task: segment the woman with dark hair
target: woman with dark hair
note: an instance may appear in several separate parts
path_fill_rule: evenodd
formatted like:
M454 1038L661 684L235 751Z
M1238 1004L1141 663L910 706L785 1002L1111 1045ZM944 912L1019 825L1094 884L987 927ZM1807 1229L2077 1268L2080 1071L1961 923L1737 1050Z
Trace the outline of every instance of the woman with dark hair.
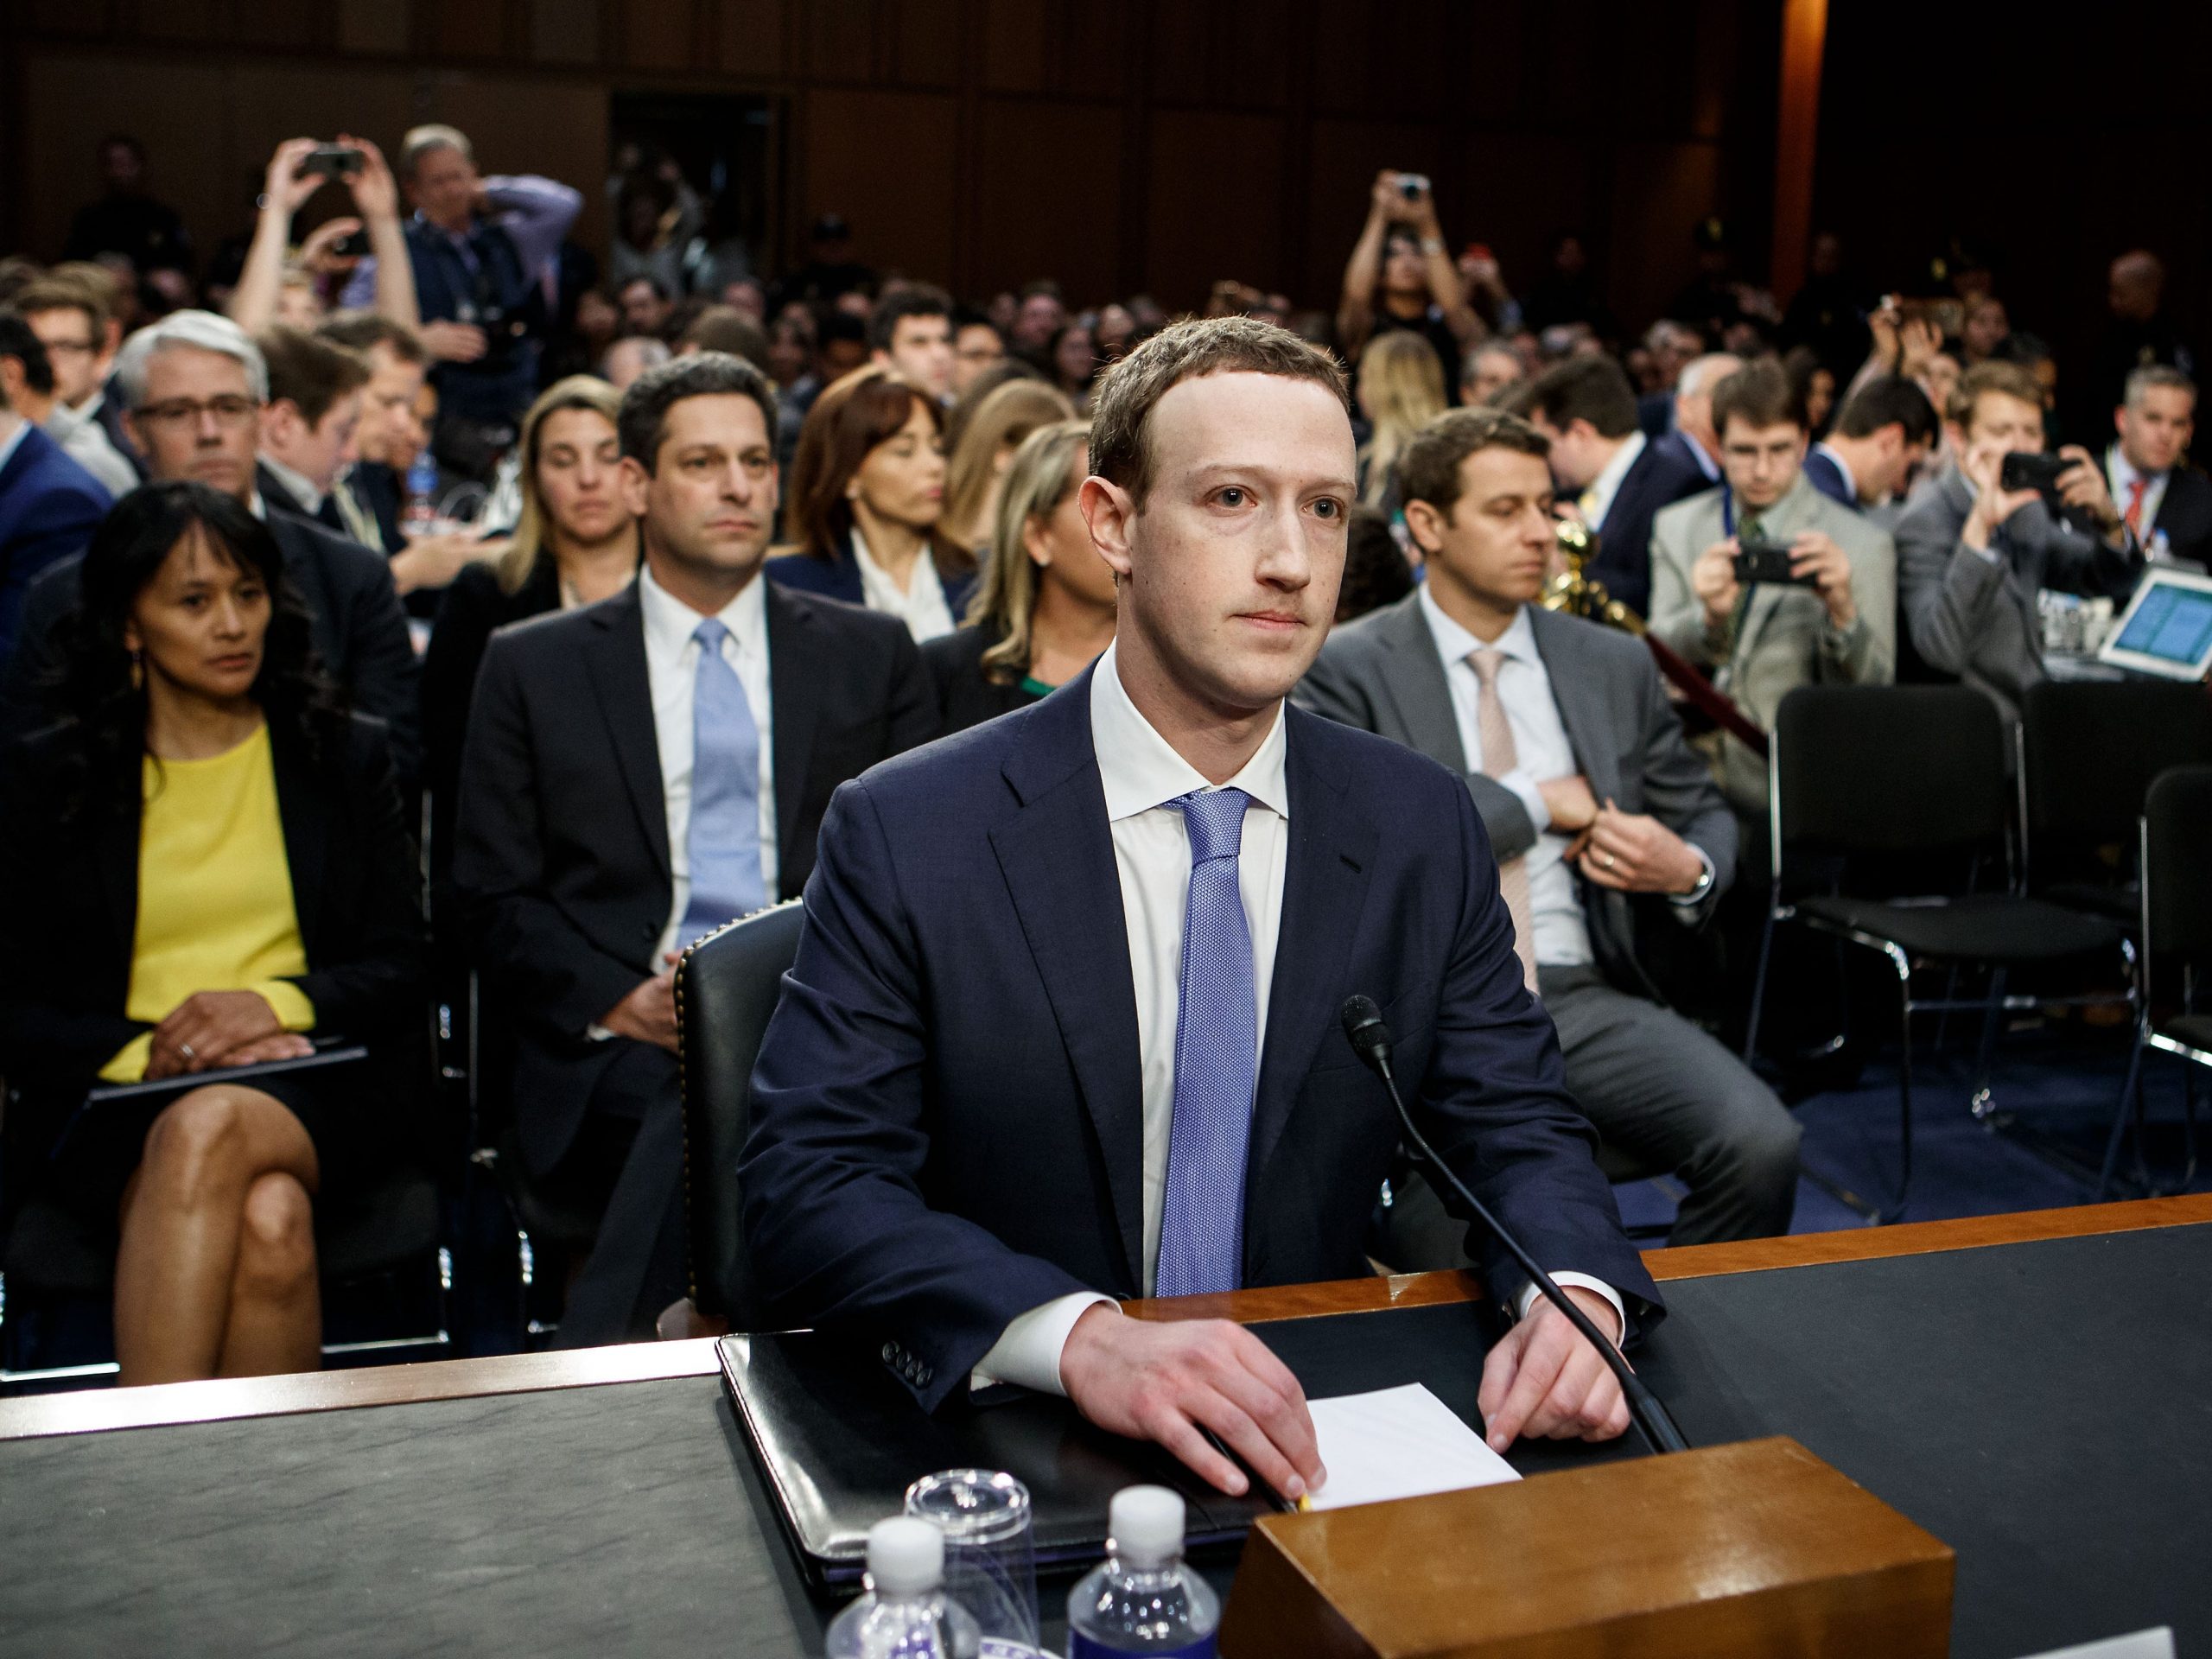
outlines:
M0 765L0 865L13 875L0 902L0 1059L22 1111L8 1138L35 1169L28 1185L76 1210L95 1230L119 1227L113 1319L123 1382L314 1370L321 1357L312 1204L372 1174L393 1152L421 1060L423 933L416 861L381 723L345 713L311 663L308 617L283 580L281 552L263 524L232 497L181 480L127 495L100 527L82 561L82 607L69 626L60 723L12 744ZM323 1038L342 1036L368 1058L297 1068ZM175 1082L173 1094L88 1103L98 1085Z
M900 618L918 643L951 632L975 584L975 560L940 535L946 476L943 412L932 398L887 368L869 364L824 388L804 419L791 477L791 511L798 550L768 560L767 575L783 585L828 595Z
M938 691L944 732L950 734L1033 702L1086 669L1115 638L1117 594L1113 573L1092 543L1078 505L1078 490L1088 467L1088 423L1067 421L1039 428L1022 442L1007 469L988 559L963 628L926 644L922 652Z

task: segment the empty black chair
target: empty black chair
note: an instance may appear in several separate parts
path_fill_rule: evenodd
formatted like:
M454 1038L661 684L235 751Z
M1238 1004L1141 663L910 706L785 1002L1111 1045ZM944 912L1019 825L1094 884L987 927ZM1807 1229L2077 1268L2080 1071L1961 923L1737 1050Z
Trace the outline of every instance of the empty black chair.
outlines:
M804 915L803 901L793 899L737 920L700 939L683 952L675 978L684 1128L684 1187L687 1208L688 1277L691 1299L697 1313L745 1330L751 1303L736 1169L750 1122L750 1086L754 1061L796 954Z
M1910 1015L1927 1009L1974 1008L1985 1010L1984 1068L2008 969L2109 952L2126 959L2126 943L2117 924L2009 890L1972 892L1972 873L1993 853L2010 868L2014 793L2007 766L2008 738L1995 703L1972 687L1800 687L1781 704L1769 755L1774 874L1745 1052L1748 1061L1757 1041L1775 927L1789 919L1885 955L1894 968L1899 995L1901 1165L1896 1194L1875 1218L1891 1220L1902 1211L1912 1174ZM1808 859L1954 857L1965 892L1906 899L1859 898L1839 892L1783 903L1784 875ZM1916 964L1987 967L1993 974L1989 997L1963 1001L1915 999L1911 975Z
M2195 1067L2212 1068L2212 1011L2199 1011L2200 980L2212 966L2212 859L2206 855L2208 825L2212 825L2212 765L2172 768L2157 778L2148 792L2139 832L2141 882L2139 996L2135 1039L2118 1110L2109 1137L2098 1190L2101 1198L2112 1180L2126 1128L2133 1116L2141 1146L2143 1059L2147 1048L2175 1055L2191 1065L2184 1082L2184 1104L2189 1132L2190 1169L2182 1185L2193 1175L2195 1162Z
M2212 762L2212 697L2202 685L2149 679L2111 683L2044 681L2028 687L2023 704L2020 776L2030 892L2133 927L2140 911L2133 865L2144 802L2153 779L2171 767ZM2114 870L2101 868L2098 854L2117 846L2126 861Z

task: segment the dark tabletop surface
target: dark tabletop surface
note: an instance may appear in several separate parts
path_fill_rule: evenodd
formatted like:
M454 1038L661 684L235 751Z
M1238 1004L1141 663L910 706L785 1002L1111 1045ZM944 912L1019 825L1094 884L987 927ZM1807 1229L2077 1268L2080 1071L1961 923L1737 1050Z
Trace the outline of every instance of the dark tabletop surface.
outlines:
M718 1377L689 1378L0 1442L0 1655L289 1653L590 1655L817 1654L827 1609L809 1599L768 1510ZM2202 1225L1681 1281L1665 1287L1672 1314L1637 1362L1697 1444L1788 1432L1960 1551L1955 1654L1998 1659L2158 1624L2171 1624L2184 1654L2212 1643L2212 1226ZM1317 1393L1422 1381L1467 1414L1479 1368L1479 1319L1472 1306L1446 1305L1257 1326ZM1516 1450L1524 1472L1633 1452L1619 1446ZM1051 1635L1067 1580L1044 1585Z

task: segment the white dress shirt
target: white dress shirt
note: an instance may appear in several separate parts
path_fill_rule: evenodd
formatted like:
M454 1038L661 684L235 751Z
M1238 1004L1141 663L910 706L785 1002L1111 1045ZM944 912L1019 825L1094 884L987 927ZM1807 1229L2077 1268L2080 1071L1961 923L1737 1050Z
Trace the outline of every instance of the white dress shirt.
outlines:
M327 491L316 486L303 474L264 452L257 456L259 463L268 468L300 505L301 512L312 518L320 512Z
M1678 426L1675 429L1704 476L1711 482L1721 481L1722 469L1719 462L1694 435Z
M703 617L654 582L649 568L641 566L637 580L643 614L647 670L664 794L671 874L671 910L657 949L653 967L659 972L664 953L677 949L680 927L690 898L688 836L692 791L696 681L701 647L694 634ZM737 673L759 731L760 839L764 891L773 900L779 876L769 642L765 608L765 579L758 575L717 616L728 631L721 652Z
M1630 434L1597 478L1577 500L1588 530L1600 531L1624 479L1643 453L1649 440L1639 431Z
M1540 966L1581 966L1594 961L1586 919L1564 854L1571 837L1551 831L1551 816L1536 782L1570 777L1579 772L1525 607L1494 645L1506 655L1497 678L1497 691L1514 738L1517 766L1497 780L1519 798L1540 834L1526 855L1535 959ZM1424 583L1418 601L1444 668L1461 743L1471 773L1483 772L1478 720L1479 683L1467 658L1485 645L1445 613Z
M0 469L5 468L31 424L28 419L4 409L0 409Z
M1166 804L1186 793L1214 788L1146 721L1119 682L1113 645L1098 660L1090 689L1091 728L1122 893L1138 1022L1142 1103L1142 1281L1147 1295L1154 1290L1171 1135L1183 937L1192 860L1182 810ZM1256 1034L1264 1042L1287 868L1288 806L1284 720L1280 711L1268 734L1243 769L1225 785L1249 796L1239 851L1239 887L1253 951ZM971 1381L977 1386L1003 1381L1054 1394L1065 1393L1059 1372L1060 1352L1077 1319L1091 1306L1114 1299L1087 1291L1058 1298L1014 1319L980 1363ZM1560 1279L1598 1289L1621 1308L1617 1295L1594 1279L1561 1274Z
M2126 518L2131 486L2139 476L2145 483L2136 522L2139 541L2147 548L2152 539L2152 531L2171 473L2142 474L2127 461L2117 442L2108 450L2107 468L2108 485L2116 509Z
M934 561L926 546L912 563L906 588L902 590L891 575L873 559L857 527L851 533L851 544L861 578L865 605L868 609L893 615L904 622L918 644L953 632L956 627Z

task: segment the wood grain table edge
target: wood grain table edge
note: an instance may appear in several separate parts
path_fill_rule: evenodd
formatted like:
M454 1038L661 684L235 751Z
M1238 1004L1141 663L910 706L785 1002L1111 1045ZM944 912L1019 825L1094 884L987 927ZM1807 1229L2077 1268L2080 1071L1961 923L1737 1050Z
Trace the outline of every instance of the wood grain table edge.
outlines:
M0 1440L712 1375L719 1367L712 1337L552 1353L516 1355L265 1377L88 1390L0 1400ZM2212 1222L2212 1193L1648 1251L1643 1259L1658 1282ZM1464 1302L1481 1295L1480 1280L1470 1272L1436 1272L1249 1290L1213 1296L1124 1303L1131 1316L1157 1320L1222 1318L1254 1323Z

